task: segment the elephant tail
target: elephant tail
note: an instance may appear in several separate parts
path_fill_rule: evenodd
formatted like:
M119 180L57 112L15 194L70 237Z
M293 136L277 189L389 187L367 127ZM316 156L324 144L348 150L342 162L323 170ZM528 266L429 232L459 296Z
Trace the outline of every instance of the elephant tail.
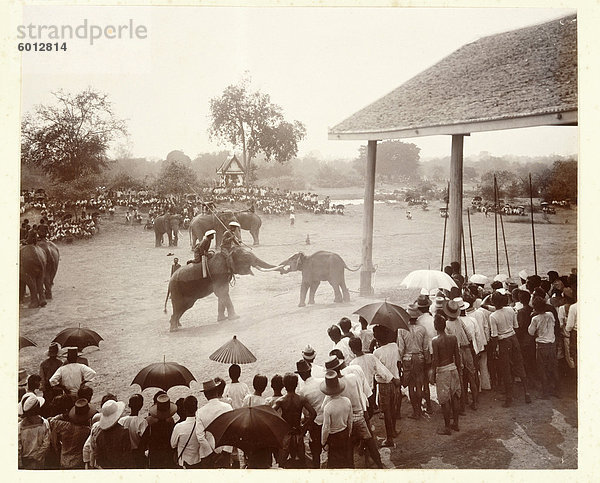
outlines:
M358 268L353 269L349 268L345 263L344 261L344 268L352 272L355 272L359 270L362 266L362 264L357 267Z
M167 307L166 309L168 298L169 300L170 290L170 283L169 285L165 301L164 306L163 312L166 313L167 313Z

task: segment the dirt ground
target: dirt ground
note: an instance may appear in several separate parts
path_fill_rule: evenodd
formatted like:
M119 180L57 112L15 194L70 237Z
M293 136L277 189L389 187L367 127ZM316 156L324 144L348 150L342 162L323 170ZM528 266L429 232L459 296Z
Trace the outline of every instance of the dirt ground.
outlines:
M170 302L167 315L163 309L173 252L183 265L191 256L187 232L182 233L178 248L154 248L154 235L141 227L124 225L124 216L119 211L113 220L102 219L99 234L92 239L60 244L61 260L54 288L54 299L41 309L20 308L20 333L31 338L40 346L21 350L19 364L30 372L37 370L51 340L63 328L80 326L95 329L104 339L99 348L86 348L84 354L98 374L93 383L95 404L109 390L125 401L141 388L129 385L139 370L152 362L175 361L188 367L199 382L215 376L227 377L227 366L208 360L209 355L234 335L254 353L258 362L242 367L242 381L250 385L255 373L271 375L294 370L302 348L309 343L317 350L316 362L322 364L332 346L325 328L374 299L358 296L359 272L346 272L352 302L334 305L331 287L323 283L317 292L316 305L298 308L300 274L258 273L254 276L239 276L230 292L239 320L217 322L217 301L214 295L198 301L181 319L183 329L169 334ZM461 421L461 431L448 437L435 434L443 418L436 403L434 415L419 422L408 419L411 407L405 401L395 449L380 449L385 466L403 468L577 468L577 408L576 391L573 384L563 388L562 399L538 400L527 406L519 397L511 409L501 408L501 395L487 390L481 395L479 411L468 411ZM403 277L414 269L439 269L444 221L433 203L429 212L412 207L413 220L405 219L406 204L377 203L375 210L373 257L377 270L374 276L375 299L384 299L402 304L411 303L419 292L398 288ZM262 216L261 245L252 249L260 258L274 265L298 251L331 250L341 254L349 267L358 267L361 261L362 205L348 205L345 216L297 214L293 228L286 217ZM544 274L552 268L567 274L576 264L576 210L561 210L547 222L539 218L536 228L538 273ZM533 273L531 228L524 217L504 217L511 275L524 268ZM496 273L494 218L478 213L471 215L476 272L491 276ZM204 402L198 383L192 381L191 388L177 387L168 391L173 400L191 393ZM383 441L383 422L375 415L374 422L379 442ZM508 273L500 234L500 272ZM144 390L147 408L155 389ZM252 238L244 231L243 240L250 245ZM363 459L357 460L357 467L366 467ZM472 270L470 252L468 273Z

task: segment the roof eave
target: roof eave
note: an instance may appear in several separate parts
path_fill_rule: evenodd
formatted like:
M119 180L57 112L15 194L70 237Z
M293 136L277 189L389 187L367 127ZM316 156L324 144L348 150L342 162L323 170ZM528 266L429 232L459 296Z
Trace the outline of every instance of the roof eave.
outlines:
M544 126L561 125L578 125L578 110L574 109L541 114L460 123L444 125L415 127L387 130L346 131L342 132L328 131L328 140L379 140L421 137L439 135L446 135L467 134L471 133Z

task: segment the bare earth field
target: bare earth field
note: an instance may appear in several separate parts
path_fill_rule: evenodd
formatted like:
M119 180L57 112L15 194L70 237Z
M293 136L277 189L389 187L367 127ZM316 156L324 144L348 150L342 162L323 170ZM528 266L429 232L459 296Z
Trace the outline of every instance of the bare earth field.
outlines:
M153 234L138 226L126 226L121 212L112 220L102 219L100 233L90 240L60 245L61 260L54 288L54 297L44 309L20 308L20 333L36 341L39 347L20 350L20 367L36 372L50 341L62 329L79 325L96 330L104 339L99 348L88 348L83 352L98 374L93 383L95 404L109 390L125 401L141 388L129 385L138 371L149 363L173 360L188 367L199 382L215 376L227 377L227 366L208 360L210 354L235 334L257 356L257 362L242 367L242 381L251 386L253 375L260 372L269 376L294 370L302 348L309 343L317 350L316 362L322 364L332 346L325 328L374 299L358 297L359 272L345 273L352 301L334 305L331 286L322 283L313 306L297 308L301 273L281 275L276 272L237 277L231 295L239 320L217 322L217 301L214 295L198 301L182 318L182 330L169 334L170 302L167 315L163 309L173 251L183 265L191 256L187 232L182 233L179 248L154 248ZM396 448L380 450L386 466L402 468L577 468L577 405L575 388L567 387L561 399L536 400L529 406L518 396L512 409L501 409L501 395L488 390L481 395L479 411L468 411L461 421L461 431L448 437L435 434L443 418L436 403L433 417L418 422L408 419L411 404L405 403ZM413 301L418 292L398 288L403 277L414 269L439 269L444 223L434 202L428 212L412 208L413 220L405 219L406 204L376 204L373 255L377 271L374 276L375 297L405 304ZM274 265L298 251L330 250L340 253L350 268L359 267L361 256L362 205L348 206L345 216L296 214L296 226L290 227L288 218L263 216L260 246L253 248L257 256ZM538 272L543 275L552 268L567 274L577 262L576 210L561 210L548 222L536 218ZM511 273L514 277L523 267L533 274L531 229L526 217L504 217ZM471 215L476 271L492 277L496 272L494 218L478 213ZM204 402L198 383L193 382L191 389L180 387L168 390L172 400L192 393ZM374 417L379 442L383 441L383 421ZM507 274L506 261L502 250L499 270ZM156 390L145 390L146 407ZM251 243L250 234L243 232L244 242ZM304 244L308 233L312 245ZM356 467L365 467L361 458ZM469 253L469 275L472 270Z

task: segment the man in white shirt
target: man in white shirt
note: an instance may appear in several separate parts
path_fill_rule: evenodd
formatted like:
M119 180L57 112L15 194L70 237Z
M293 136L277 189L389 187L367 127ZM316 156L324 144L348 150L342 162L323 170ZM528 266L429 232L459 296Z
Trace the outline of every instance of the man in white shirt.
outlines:
M437 332L435 331L432 312L430 312L431 304L431 299L426 295L423 294L418 296L417 300L414 302L417 304L417 308L421 314L417 319L416 324L417 325L425 328L428 336L429 346L429 353L425 360L424 369L424 381L422 389L422 393L426 403L426 409L427 413L432 414L433 410L432 410L430 394L429 379L428 374L431 367L432 343L432 339L437 336Z
M219 387L216 380L212 379L204 382L202 391L209 402L197 410L196 415L196 434L199 445L199 455L201 459L200 464L202 468L228 468L230 465L231 454L234 449L228 446L215 448L215 441L213 435L205 430L217 417L226 412L233 410L232 406L218 399Z
M311 376L315 378L324 378L325 372L324 367L316 364L314 362L316 356L316 352L309 344L302 350L302 356L305 361L310 365L311 369Z
M323 421L323 403L325 396L320 387L325 378L316 378L311 375L311 367L304 359L296 363L297 368L296 372L304 382L298 391L299 395L304 396L315 410L317 414L315 418L309 426L308 430L310 439L309 444L313 468L320 468L320 456L322 451L321 436Z
M66 364L58 368L49 381L50 385L53 386L62 385L71 397L77 398L77 392L81 386L83 384L94 379L96 372L86 365L77 363L77 348L69 348L67 354L67 359Z
M569 350L571 358L575 365L577 366L577 320L578 316L577 311L577 301L576 303L571 304L568 313L567 320L565 328L565 333L569 338Z
M334 349L340 349L344 356L345 361L350 362L354 358L354 354L352 352L349 347L349 338L347 337L342 338L341 329L336 325L332 325L327 331L330 338L334 344Z
M371 457L379 468L383 468L380 455L378 451L376 443L368 427L365 417L366 406L363 401L365 400L362 389L362 385L356 375L351 373L342 374L342 371L345 367L345 363L333 355L326 361L325 368L336 372L341 381L344 381L345 386L341 395L346 397L351 401L353 415L352 416L353 422L351 436L353 442L360 440L364 441ZM329 398L325 397L323 405L325 406L329 401ZM351 448L353 452L354 443Z
M187 416L186 420L175 425L171 437L170 443L177 453L179 466L188 469L201 468L200 463L201 459L199 451L199 442L195 430L197 424L195 416L197 408L197 399L191 395L185 398L184 403L185 412Z

